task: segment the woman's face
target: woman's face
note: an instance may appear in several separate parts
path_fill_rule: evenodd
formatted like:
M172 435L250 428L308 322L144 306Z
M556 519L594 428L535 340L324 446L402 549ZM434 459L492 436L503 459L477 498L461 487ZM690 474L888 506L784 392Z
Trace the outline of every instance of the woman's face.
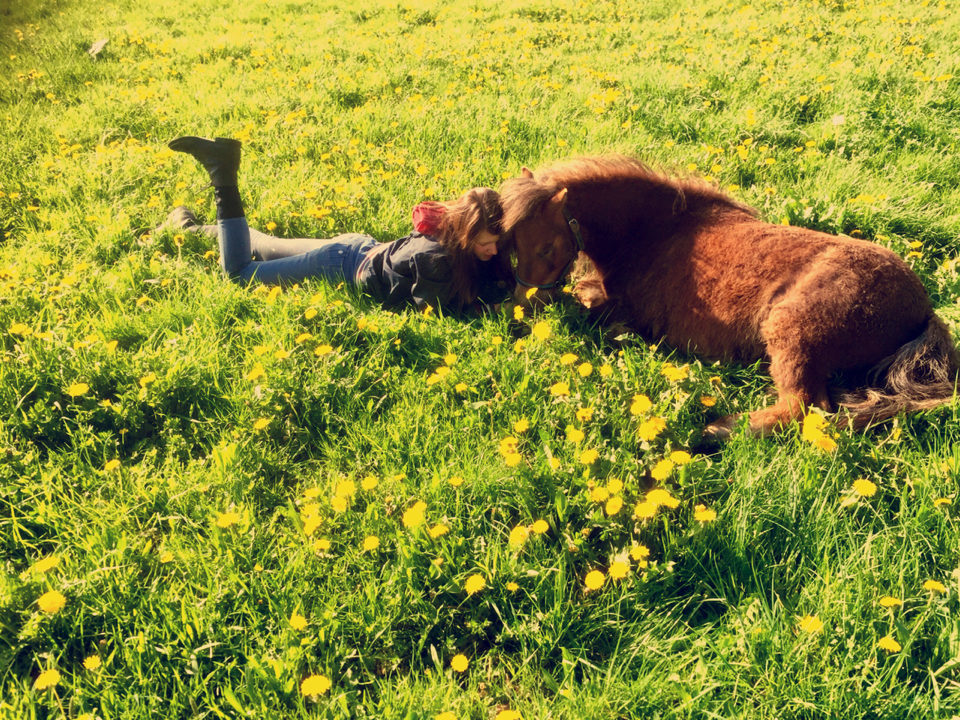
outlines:
M471 250L478 259L482 261L487 261L494 257L497 253L497 243L500 237L486 230L482 230L475 238L471 246Z

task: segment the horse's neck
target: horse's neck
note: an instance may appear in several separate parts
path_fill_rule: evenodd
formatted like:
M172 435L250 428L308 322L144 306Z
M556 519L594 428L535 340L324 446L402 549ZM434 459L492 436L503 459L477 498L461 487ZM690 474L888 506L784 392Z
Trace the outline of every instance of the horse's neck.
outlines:
M641 260L637 251L650 250L651 246L667 241L685 213L682 195L674 187L643 180L585 188L578 194L572 187L570 193L572 210L584 229L585 252L598 267L609 271L626 260Z

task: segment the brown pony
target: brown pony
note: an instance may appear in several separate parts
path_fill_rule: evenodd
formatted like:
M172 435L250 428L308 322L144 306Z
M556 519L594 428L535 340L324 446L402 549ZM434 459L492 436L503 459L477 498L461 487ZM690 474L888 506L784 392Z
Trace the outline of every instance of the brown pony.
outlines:
M610 321L623 322L648 339L664 339L674 347L712 357L746 362L767 359L779 395L774 405L749 413L749 432L763 435L803 416L808 405L831 411L838 405L849 412L848 423L858 429L902 412L930 408L952 400L960 359L947 327L935 314L921 281L897 254L872 243L759 220L756 212L700 181L670 179L627 157L578 158L505 182L501 195L505 232L514 234L519 301L531 286L551 296L582 250L594 268L575 288L576 297ZM827 383L837 372L859 378L854 389L832 398ZM707 433L726 438L738 421L731 415L708 426Z

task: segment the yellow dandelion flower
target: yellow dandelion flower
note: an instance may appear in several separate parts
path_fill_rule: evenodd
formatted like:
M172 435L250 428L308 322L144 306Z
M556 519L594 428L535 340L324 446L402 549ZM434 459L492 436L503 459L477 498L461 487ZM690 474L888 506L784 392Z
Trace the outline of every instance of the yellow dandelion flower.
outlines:
M604 503L610 496L610 492L608 488L603 486L598 486L593 488L590 494L591 500L596 503Z
M332 345L328 344L321 344L316 346L314 350L314 354L318 357L323 357L333 353L333 349Z
M476 573L478 574L473 574L466 579L464 588L468 595L473 595L484 589L486 585L486 579L482 574Z
M377 478L373 476L367 476L361 480L361 487L364 491L368 491L372 490L376 488L379 482Z
M817 615L806 615L799 619L798 628L802 631L809 634L817 634L821 632L824 626L824 625Z
M529 537L529 529L524 525L516 525L511 531L509 535L509 544L511 548L519 548L525 544Z
M457 654L450 660L450 665L453 670L459 673L462 673L466 671L469 665L469 661L465 655L461 654Z
M642 422L638 428L638 435L642 441L653 441L660 433L666 429L666 423L665 419L658 417L654 417Z
M38 561L31 566L30 570L36 573L46 573L59 565L60 559L58 555L50 555Z
M578 366L577 371L580 376L585 378L590 376L593 371L593 367L589 362L584 362Z
M686 465L692 461L692 456L686 451L679 450L671 453L669 459L678 466Z
M505 453L504 456L504 462L506 466L512 468L517 466L521 463L522 459L522 455L518 453Z
M637 394L633 396L631 403L630 410L631 415L643 415L651 409L653 404L649 397L643 394Z
M541 341L545 340L550 337L551 333L550 325L544 321L539 321L532 327L532 335L536 338Z
M655 464L651 471L651 475L655 480L660 481L666 480L672 473L674 466L674 462L668 459L664 459Z
M348 498L354 496L356 493L356 484L350 480L342 480L337 483L334 489L334 495Z
M31 327L25 324L17 322L14 322L9 329L9 333L13 335L27 336L32 335L33 331Z
M901 646L895 639L888 635L881 638L878 642L877 646L881 649L892 653L896 653L902 650Z
M41 611L48 614L54 614L62 610L66 603L66 598L59 591L51 590L40 596L37 600L37 604Z
M94 671L100 668L102 664L102 661L99 655L94 654L85 658L83 662L84 668L90 671Z
M608 573L611 578L617 580L622 579L628 575L630 568L629 564L623 561L618 560L611 563L608 569Z
M510 709L502 709L494 716L494 721L515 721L521 719L522 717L518 711Z
M525 316L525 312L523 306L516 305L513 309L513 316L516 321L522 321Z
M349 508L349 501L346 497L334 495L331 499L331 509L337 513L343 513Z
M621 492L624 486L622 480L616 478L612 478L607 481L606 487L610 494L617 494Z
M567 441L574 443L579 443L584 439L585 435L583 431L571 425L567 425L565 431Z
M903 602L902 599L893 596L885 595L880 598L878 602L881 606L887 608L891 608L899 606L902 606Z
M468 385L463 382L459 382L454 386L454 390L458 393L465 393L468 389Z
M175 557L173 553L169 551L165 551L160 554L158 561L162 564L166 564L170 563L174 561Z
M877 490L876 484L864 478L860 478L853 482L853 490L858 496L865 497L871 497L876 494Z
M613 373L613 367L608 364L602 364L599 370L599 373L602 378L609 378Z
M34 683L34 688L38 690L43 690L54 687L59 684L61 676L56 669L48 669L39 674Z
M599 457L599 453L594 449L585 449L580 455L579 459L582 464L587 465L591 465L597 461Z
M537 535L541 535L545 533L549 530L549 525L545 520L539 519L530 525L530 530Z
M464 479L459 476L453 476L448 479L448 482L452 487L457 488L464 483Z
M804 428L823 430L827 425L826 419L821 416L814 413L810 413L805 415L802 422Z
M712 522L717 519L717 514L715 510L706 508L703 504L697 504L695 508L694 519L702 523Z
M405 511L402 517L403 526L407 528L417 528L424 522L427 505L424 501L418 501Z
M428 532L431 538L435 539L444 535L445 535L450 531L449 526L442 522L436 524L430 528Z
M712 407L716 405L716 397L708 395L704 395L700 397L700 402L704 407L708 408Z
M313 339L313 334L308 332L304 332L300 334L295 338L295 344L301 344Z
M656 515L658 508L657 504L646 501L636 503L634 510L634 518L641 520L647 520L654 517Z
M252 428L256 431L261 431L267 428L270 424L270 418L258 418L254 423Z
M566 366L574 364L578 359L576 355L572 353L566 353L561 355L559 361L561 364Z
M630 555L633 560L637 561L641 561L649 557L650 553L649 548L642 544L634 544L630 550Z
M577 410L576 415L577 420L581 422L589 422L592 418L595 410L591 407L582 407Z
M290 626L296 631L302 631L307 627L308 623L306 618L299 613L295 612L290 615L289 622Z
M598 590L603 586L605 579L603 572L596 570L592 570L586 574L584 581L585 586L588 591Z
M380 545L380 541L378 537L374 535L369 535L364 538L362 546L364 552L371 552L376 550Z
M326 552L330 550L332 546L331 540L324 538L320 538L315 541L313 545L313 550L318 553Z
M225 529L233 526L240 522L241 518L240 514L231 510L230 512L219 513L215 520L215 524L218 528Z
M117 459L111 459L105 463L103 471L107 473L117 470L121 466L121 462Z
M552 395L557 396L568 396L570 392L569 384L565 382L558 382L550 386L549 390Z
M66 389L66 394L72 397L79 397L85 395L89 390L89 385L85 383L79 382L71 385Z
M518 434L522 434L528 430L530 426L529 420L526 418L522 418L514 423L514 432Z
M443 357L443 361L446 366L453 366L457 362L458 358L457 354L452 353L448 353Z
M665 506L671 509L675 509L679 504L679 500L677 499L664 489L660 488L656 488L648 492L646 498L647 502L652 503L658 506Z
M949 505L951 502L951 498L941 497L934 500L933 504L935 508L938 508L945 505Z
M506 584L506 589L512 593L517 591L521 587L515 582L511 581Z
M670 363L666 363L661 369L661 374L672 382L678 382L686 378L689 374L689 370L687 366L678 367Z
M326 693L331 687L331 681L325 676L320 674L316 674L308 677L303 680L300 687L301 694L306 697L318 696Z
M255 381L265 376L265 370L262 364L256 363L251 370L247 373L246 378L249 381ZM141 385L143 385L143 381L141 378Z
M923 584L923 588L928 591L936 593L946 593L947 589L946 589L945 585L938 581L934 580L928 580Z
M838 447L836 441L828 435L822 432L812 445L824 451L829 452L834 451Z
M619 496L613 496L605 503L605 512L607 516L613 516L620 512L623 506L623 499Z

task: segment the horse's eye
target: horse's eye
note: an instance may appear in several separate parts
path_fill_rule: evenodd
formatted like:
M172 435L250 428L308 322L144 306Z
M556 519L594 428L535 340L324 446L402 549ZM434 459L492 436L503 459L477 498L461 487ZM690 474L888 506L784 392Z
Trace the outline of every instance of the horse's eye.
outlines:
M548 247L541 250L537 253L538 257L547 258L552 252L552 247Z

